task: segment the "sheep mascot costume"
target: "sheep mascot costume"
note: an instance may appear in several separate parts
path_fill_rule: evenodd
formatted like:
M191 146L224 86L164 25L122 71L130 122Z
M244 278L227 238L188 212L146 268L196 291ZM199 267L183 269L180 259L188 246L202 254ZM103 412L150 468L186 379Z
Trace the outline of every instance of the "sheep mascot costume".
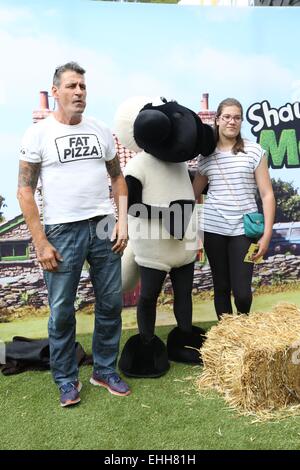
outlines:
M137 309L137 319L139 334L131 337L125 345L120 358L119 367L125 375L135 377L157 377L166 373L170 366L169 360L187 363L200 363L199 350L203 341L201 329L192 325L192 293L194 265L198 246L194 195L186 161L194 158L199 154L208 155L215 149L215 142L212 128L202 123L197 114L174 101L168 101L163 98L154 100L146 97L135 97L129 99L120 106L116 114L115 125L116 134L121 144L137 153L127 164L124 171L129 193L128 208L129 243L124 255L122 272L123 284L134 286L132 274L133 268L131 254L137 264L141 283L141 291ZM169 333L166 347L162 340L155 335L156 305L165 277L169 272L174 294L174 314L178 325Z

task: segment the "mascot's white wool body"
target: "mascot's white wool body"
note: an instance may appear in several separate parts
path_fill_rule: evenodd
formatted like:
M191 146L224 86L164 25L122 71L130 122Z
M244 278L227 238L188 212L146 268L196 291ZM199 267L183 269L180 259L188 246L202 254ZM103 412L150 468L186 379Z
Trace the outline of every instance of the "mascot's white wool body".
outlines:
M195 260L197 251L197 233L196 208L195 208L182 240L171 237L163 222L158 219L139 218L128 215L129 239L135 256L135 260L138 265L161 270L168 272L173 268L185 265ZM164 162L143 151L134 156L127 165L124 172L125 176L133 176L141 182L143 187L142 203L158 207L168 207L172 201L180 199L190 200L194 198L193 188L189 177L187 164L183 162L178 163Z

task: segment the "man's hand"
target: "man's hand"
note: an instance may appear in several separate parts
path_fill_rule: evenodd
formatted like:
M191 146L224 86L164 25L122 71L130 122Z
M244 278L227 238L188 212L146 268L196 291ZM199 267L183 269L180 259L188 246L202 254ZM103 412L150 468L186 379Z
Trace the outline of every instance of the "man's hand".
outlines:
M127 227L122 228L120 227L118 222L117 222L113 230L112 236L111 237L111 241L116 242L113 244L112 251L113 251L122 255L127 245L128 240L128 236Z
M64 261L60 254L55 248L55 247L48 242L48 240L44 240L35 244L37 254L37 258L39 262L44 270L52 272L57 270L58 266L58 262Z

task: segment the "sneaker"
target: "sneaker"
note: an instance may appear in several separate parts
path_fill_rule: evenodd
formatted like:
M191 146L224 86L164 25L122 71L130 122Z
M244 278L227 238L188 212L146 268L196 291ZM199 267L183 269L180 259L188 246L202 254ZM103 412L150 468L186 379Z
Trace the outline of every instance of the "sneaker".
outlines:
M76 404L80 402L80 397L79 393L82 387L82 386L81 382L77 381L73 382L70 382L61 386L60 389L60 403L62 407L64 407Z
M117 373L113 373L105 375L102 375L94 373L92 378L90 380L90 384L97 386L105 387L111 394L121 396L128 396L131 392L128 385L125 383Z

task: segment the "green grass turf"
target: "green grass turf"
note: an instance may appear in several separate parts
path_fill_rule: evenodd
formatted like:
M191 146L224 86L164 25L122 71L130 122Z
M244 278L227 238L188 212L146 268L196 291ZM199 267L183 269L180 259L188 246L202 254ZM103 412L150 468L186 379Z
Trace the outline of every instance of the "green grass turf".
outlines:
M201 367L172 363L170 371L163 377L156 379L127 379L133 391L129 397L119 397L109 394L107 390L94 387L88 383L92 367L86 366L80 368L80 378L83 383L81 395L82 401L78 406L66 409L60 408L58 391L53 382L50 372L28 372L8 377L0 375L0 449L74 449L145 450L258 449L300 449L300 417L288 418L278 422L258 423L252 424L252 417L241 417L234 411L229 409L222 398L213 393L206 397L200 396L194 385L195 378L201 373ZM46 336L47 317L41 318L28 318L8 323L0 324L0 338L8 340L15 334L33 337ZM299 304L299 292L288 292L285 299L285 293L260 295L254 301L256 310L268 310L279 301L285 300ZM78 339L87 352L91 352L91 334L94 316L78 314ZM195 317L214 318L212 301L194 303ZM135 322L135 313L132 308L124 313L125 327ZM157 334L165 341L172 326L157 326ZM122 345L136 330L124 329L122 335ZM167 312L163 321L172 321L172 312ZM206 322L199 325L208 329L214 322Z
M77 406L65 409L59 406L59 395L49 372L28 372L8 377L0 375L0 449L99 449L122 450L144 449L148 450L229 449L300 449L300 417L290 418L278 422L260 423L252 424L252 418L238 416L236 412L229 409L223 400L215 394L205 397L200 396L194 386L194 381L201 371L201 367L172 363L170 371L164 376L156 379L128 379L133 393L127 397L119 397L109 394L107 390L90 385L88 381L91 373L91 366L80 367L80 378L83 383L83 388L81 394L82 402ZM78 339L88 352L90 351L91 335L79 335ZM164 326L156 329L162 339L166 340L170 327ZM122 344L134 332L126 329L122 336ZM207 328L212 324L206 323L200 326Z

